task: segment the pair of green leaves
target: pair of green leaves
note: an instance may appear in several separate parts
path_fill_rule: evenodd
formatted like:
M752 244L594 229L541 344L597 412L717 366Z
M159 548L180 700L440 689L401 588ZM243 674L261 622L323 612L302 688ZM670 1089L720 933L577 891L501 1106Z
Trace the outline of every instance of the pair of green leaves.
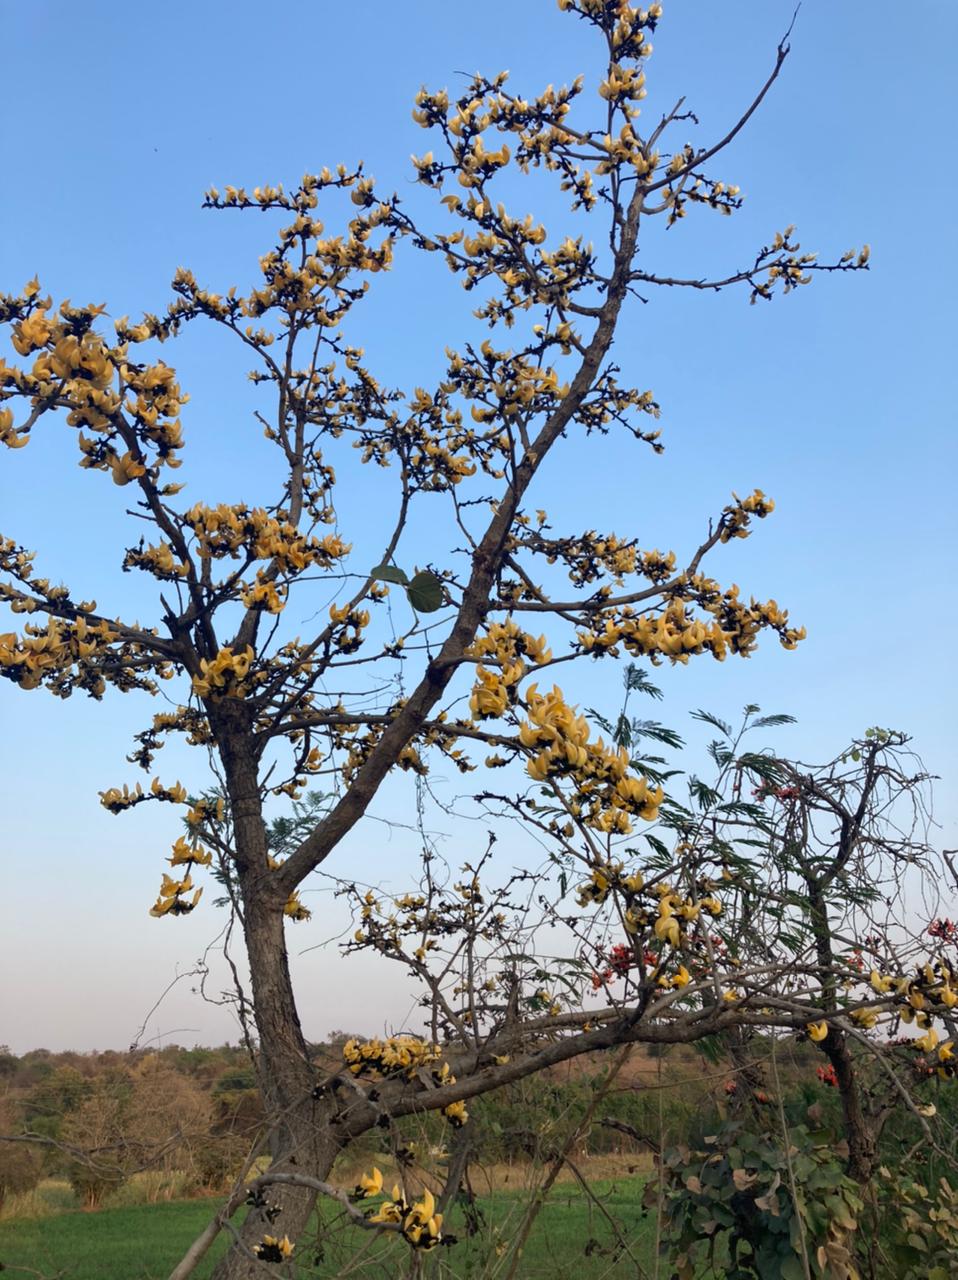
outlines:
M370 576L381 581L397 584L404 588L410 604L419 613L429 613L438 611L443 604L444 592L441 578L429 571L418 571L410 579L402 569L393 565L381 564L370 570Z

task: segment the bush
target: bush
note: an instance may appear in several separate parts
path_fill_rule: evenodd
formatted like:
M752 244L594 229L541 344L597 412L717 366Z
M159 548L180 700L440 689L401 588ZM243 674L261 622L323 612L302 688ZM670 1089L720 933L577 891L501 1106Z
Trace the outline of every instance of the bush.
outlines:
M729 1122L703 1140L701 1150L679 1145L664 1152L661 1164L666 1225L661 1251L670 1258L678 1280L694 1280L705 1259L728 1280L805 1280L803 1255L807 1255L811 1275L821 1280L854 1280L858 1276L854 1256L854 1237L862 1205L858 1186L844 1174L830 1147L799 1125L788 1131L788 1151L770 1135L748 1132L740 1122ZM647 1204L656 1205L661 1190L654 1179L647 1187Z
M8 1197L23 1194L34 1189L40 1181L42 1170L42 1160L27 1144L10 1142L0 1142L0 1211Z

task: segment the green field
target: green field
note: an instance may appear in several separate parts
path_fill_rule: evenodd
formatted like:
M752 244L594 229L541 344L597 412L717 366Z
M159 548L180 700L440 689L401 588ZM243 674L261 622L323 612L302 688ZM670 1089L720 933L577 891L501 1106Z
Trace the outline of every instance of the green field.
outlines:
M75 1211L35 1218L0 1221L0 1259L10 1277L41 1276L59 1280L164 1280L195 1236L203 1229L218 1205L214 1199L103 1209L94 1213ZM558 1186L537 1219L516 1275L523 1280L586 1280L653 1275L654 1218L641 1213L642 1178L623 1178L594 1184L601 1209L574 1186ZM447 1229L460 1237L460 1244L439 1250L425 1259L424 1274L437 1277L468 1277L478 1280L504 1275L525 1204L522 1198L498 1193L478 1201L483 1217L477 1237L467 1239L460 1212L449 1214ZM406 1245L353 1229L337 1230L326 1258L315 1264L316 1238L299 1241L297 1253L306 1265L300 1274L329 1280L340 1275L396 1277L405 1274ZM194 1275L204 1280L228 1242L222 1237ZM628 1251L618 1248L606 1214L615 1220Z

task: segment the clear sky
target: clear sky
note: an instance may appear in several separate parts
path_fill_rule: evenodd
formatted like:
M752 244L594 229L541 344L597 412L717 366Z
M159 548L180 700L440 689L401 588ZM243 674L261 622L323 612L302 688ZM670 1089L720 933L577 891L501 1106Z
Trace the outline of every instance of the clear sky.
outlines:
M733 220L705 215L646 246L642 265L719 271L741 265L778 229L795 222L803 246L828 256L870 242L871 272L821 279L792 297L750 309L746 295L661 294L630 309L615 354L636 385L652 387L663 408L664 458L623 448L621 440L573 442L543 478L542 503L564 528L605 527L687 554L731 492L761 487L777 500L775 516L712 562L714 575L784 604L810 637L793 655L767 642L749 663L700 661L662 674L664 721L685 729L688 709L704 705L731 719L747 700L801 719L771 745L811 760L827 757L872 723L908 730L939 783L936 810L945 847L958 845L954 792L955 476L955 157L950 63L958 34L958 8L949 0L907 6L883 0L804 0L784 73L757 117L721 160L716 174L742 186L747 204ZM39 0L4 8L7 111L3 112L0 291L16 292L35 271L55 297L106 303L112 317L162 308L175 267L188 264L213 289L248 281L272 237L267 222L201 211L209 184L295 183L304 171L362 158L379 183L411 197L409 156L430 146L409 115L419 85L458 87L464 72L510 69L514 87L528 94L600 69L596 44L549 0L264 5L248 0L123 4ZM210 906L182 920L151 920L147 913L177 818L157 805L114 819L99 806L96 791L135 778L123 755L154 708L132 698L62 702L1 684L4 884L0 910L0 1038L15 1049L121 1047L130 1042L161 992L212 941L223 920ZM122 492L77 469L73 434L49 421L27 449L0 455L0 531L36 549L45 573L149 621L146 586L118 573ZM723 134L767 74L794 0L671 0L655 39L645 120L684 95L703 123L688 136L696 145ZM257 503L260 452L241 369L216 340L198 333L169 352L193 398L183 425L196 468L188 495ZM481 336L466 298L439 262L400 255L396 270L367 307L360 338L381 378L409 389L436 376L444 344ZM340 1026L372 1031L393 1013L372 961L342 966L329 947L296 959L308 1036ZM186 977L149 1021L147 1035L188 1043L236 1039L230 1014L193 996ZM411 851L374 817L353 840L371 879L399 875ZM379 536L376 479L363 475L362 488L340 495L345 537ZM569 699L614 706L620 674L605 664L567 681ZM318 947L342 923L324 897L312 896L316 917L294 936L295 950ZM161 774L198 788L205 780L202 758L168 747ZM376 814L394 819L407 800L387 787ZM461 835L446 824L445 852L455 861ZM429 529L419 532L420 559L430 554Z

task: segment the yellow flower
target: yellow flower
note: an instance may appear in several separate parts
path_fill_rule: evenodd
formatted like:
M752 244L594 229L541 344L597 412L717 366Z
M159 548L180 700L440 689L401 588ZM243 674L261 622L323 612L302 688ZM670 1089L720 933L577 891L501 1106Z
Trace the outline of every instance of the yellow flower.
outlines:
M285 1234L282 1238L265 1235L260 1243L253 1247L253 1251L260 1260L268 1262L282 1262L288 1260L293 1254L295 1246Z
M938 1032L934 1028L930 1028L923 1037L916 1038L913 1042L913 1047L924 1053L933 1051L937 1045L939 1040Z
M654 926L655 936L661 941L669 942L673 947L678 947L680 940L680 928L677 920L671 915L662 915L656 922Z
M882 976L876 970L872 970L870 974L870 984L875 991L880 994L886 994L891 988L893 980L890 976Z
M460 1129L468 1121L468 1112L463 1101L460 1100L449 1105L443 1109L443 1113L453 1126Z
M820 1042L824 1040L828 1034L828 1024L825 1020L808 1024L806 1029L810 1039L816 1042Z
M398 1224L402 1219L402 1209L401 1204L393 1201L385 1201L375 1213L369 1215L367 1219L370 1223L385 1224ZM399 1189L394 1188L394 1192Z
M27 355L34 350L44 346L49 339L53 331L53 326L47 318L45 308L39 308L17 326L11 340L14 347L20 355Z
M284 906L284 915L297 922L307 920L311 918L311 912L304 906L299 898L298 891L294 890L289 896Z
M403 1218L402 1227L403 1234L408 1241L415 1246L428 1249L438 1244L441 1239L441 1228L443 1215L435 1213L435 1200L427 1188L423 1193L422 1199L411 1206Z
M354 1194L358 1198L370 1198L382 1194L383 1188L383 1176L378 1167L373 1167L371 1175L362 1174Z
M200 865L209 865L212 860L212 853L200 845L194 847L189 844L186 838L181 836L176 841L172 847L172 855L168 860L171 866L187 865L193 863Z
M142 463L135 459L130 451L128 451L121 456L115 456L111 462L110 467L114 483L119 486L123 486L135 479L145 474L145 468Z

